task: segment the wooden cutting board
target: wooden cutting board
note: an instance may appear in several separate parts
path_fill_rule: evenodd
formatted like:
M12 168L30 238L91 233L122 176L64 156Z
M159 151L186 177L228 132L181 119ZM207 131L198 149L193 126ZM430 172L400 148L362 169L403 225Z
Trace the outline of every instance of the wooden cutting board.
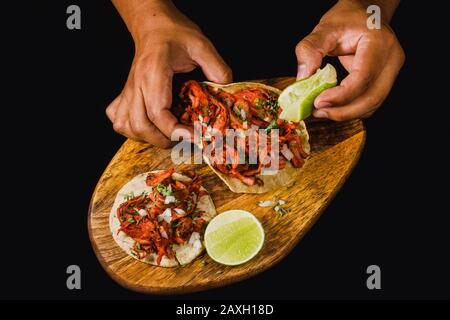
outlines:
M295 180L295 184L264 194L237 194L229 191L225 184L205 165L195 165L195 169L202 177L204 187L210 192L218 213L231 209L243 209L252 212L261 222L265 231L265 242L259 254L249 262L239 266L224 266L214 262L205 254L186 266L173 268L163 268L142 263L127 255L114 241L109 228L109 214L117 192L124 184L138 174L157 169L164 169L172 166L170 151L129 140L125 142L111 161L98 182L91 200L88 217L88 228L91 242L96 255L106 272L116 281L123 286L139 292L161 294L187 293L222 286L248 278L273 266L289 253L318 218L340 188L357 162L365 142L365 131L362 121L336 122L308 118L306 122L310 137L312 152L301 173ZM256 204L261 200L272 200L276 195L287 202L285 207L291 209L289 213L281 217L269 208L262 208ZM292 82L294 78L277 78L260 82L282 89Z

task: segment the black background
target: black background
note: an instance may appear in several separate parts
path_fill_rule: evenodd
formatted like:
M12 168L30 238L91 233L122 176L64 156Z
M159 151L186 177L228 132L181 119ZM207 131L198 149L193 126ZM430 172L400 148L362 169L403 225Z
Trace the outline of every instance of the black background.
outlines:
M4 134L4 197L2 232L3 254L0 266L0 297L8 299L98 299L112 298L183 299L388 299L450 298L449 227L447 186L449 133L445 120L448 106L441 84L447 85L443 69L445 62L445 20L440 19L441 2L422 4L403 1L391 23L406 52L407 60L388 99L375 115L366 122L368 132L365 150L352 175L319 220L294 250L280 263L262 274L234 285L190 295L170 297L146 296L126 290L109 278L96 259L87 235L87 210L91 194L100 175L125 138L114 133L104 111L109 102L119 93L125 81L133 55L133 42L110 1L74 1L21 2L17 8L3 11L3 15L8 24L3 33L7 87L3 88L5 100L2 130ZM235 81L296 74L295 44L309 33L333 1L242 1L177 1L177 6L201 27L233 70ZM66 28L66 7L77 3L82 9L82 30L71 31ZM82 270L82 290L69 291L66 287L66 266L78 264ZM369 291L366 287L366 266L378 264L382 271L382 290ZM183 79L201 77L199 72L175 79L179 84ZM346 74L340 69L341 78Z

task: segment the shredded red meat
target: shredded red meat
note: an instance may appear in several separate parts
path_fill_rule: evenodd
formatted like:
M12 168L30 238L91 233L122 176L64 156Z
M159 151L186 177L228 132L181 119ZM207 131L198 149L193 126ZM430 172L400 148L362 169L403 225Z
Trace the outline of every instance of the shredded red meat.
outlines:
M277 103L277 95L263 88L249 88L241 90L233 94L228 93L223 90L216 88L191 80L186 82L181 89L180 98L184 112L181 118L182 123L193 126L194 122L201 120L202 124L201 128L203 137L208 130L215 129L220 131L224 137L228 128L245 130L253 126L269 130L274 127L279 128L279 142L280 150L285 143L294 156L289 160L293 166L297 168L302 167L308 155L303 148L301 138L297 132L298 123L287 122L277 118L281 110ZM259 184L263 182L255 176L265 167L270 167L270 162L263 164L262 158L270 156L271 146L270 136L268 133L266 147L258 151L257 164L249 164L249 139L245 139L245 164L239 164L236 142L234 147L227 146L224 141L223 161L218 161L214 156L209 160L217 170L229 176L239 179L247 185ZM283 168L288 160L279 152L279 169ZM209 141L203 138L202 143L204 147L215 142L213 135ZM258 141L259 135L258 131L253 131L256 136L254 141ZM227 162L226 157L232 160Z
M146 181L147 185L152 187L152 193L132 196L120 205L116 212L121 225L119 231L134 239L135 243L132 252L136 257L141 259L151 253L157 253L157 265L161 262L163 256L174 258L173 244L185 244L194 232L202 232L207 222L202 218L203 212L197 209L198 199L208 193L200 188L200 180L197 174L192 170L187 170L180 173L192 179L188 183L173 179L174 167L160 172L148 174ZM172 196L177 200L166 204L165 200L167 196ZM164 219L164 213L166 209L170 210L170 219ZM146 214L142 215L144 209Z

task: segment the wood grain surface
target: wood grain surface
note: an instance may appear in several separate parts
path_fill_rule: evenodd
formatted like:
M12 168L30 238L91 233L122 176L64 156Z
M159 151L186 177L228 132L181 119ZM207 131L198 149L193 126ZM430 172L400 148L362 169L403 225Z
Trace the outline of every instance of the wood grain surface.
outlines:
M220 265L211 260L205 253L191 263L183 267L163 268L142 263L127 255L114 241L109 228L109 214L117 192L124 184L138 174L157 169L164 169L173 165L170 156L170 150L163 150L143 143L127 140L113 158L101 177L94 191L89 208L88 221L89 236L96 255L106 272L116 281L123 286L139 292L159 294L169 294L193 292L226 285L250 277L271 267L289 253L318 218L340 188L357 162L365 141L365 131L362 121L335 122L308 118L306 122L310 136L311 156L301 172L296 176L294 184L265 194L237 194L229 191L225 184L205 164L192 166L202 177L204 187L210 192L218 213L231 209L243 209L254 213L261 222L265 231L265 243L257 256L245 264L233 267ZM287 201L285 207L291 209L289 213L281 217L269 208L262 208L256 204L261 200L270 200L277 196ZM294 78L278 78L259 81L282 89L292 82ZM187 167L183 165L176 167Z

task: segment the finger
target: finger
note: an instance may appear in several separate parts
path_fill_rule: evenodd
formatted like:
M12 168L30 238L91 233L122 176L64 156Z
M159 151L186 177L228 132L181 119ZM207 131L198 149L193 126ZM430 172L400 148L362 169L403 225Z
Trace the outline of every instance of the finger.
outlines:
M121 98L121 94L120 94L109 104L105 111L107 116L110 120L112 122L114 122L115 114L117 110L117 108L120 103Z
M144 101L143 97L139 92L138 96L133 100L134 104L130 107L129 116L129 120L131 128L133 135L144 141L162 148L167 148L171 146L171 141L160 132L149 120L147 115Z
M132 132L130 123L128 119L127 119L122 122L117 123L114 123L114 130L118 133L124 136L129 139L138 140L138 137L134 136Z
M372 114L378 108L388 95L391 89L403 62L403 57L396 52L392 52L390 61L376 79L368 90L361 96L357 98L350 103L346 105L339 107L321 108L313 111L313 116L320 118L327 118L338 121L348 120L365 116Z
M350 55L345 55L337 57L342 65L347 70L351 70L352 65L354 57L354 54L348 54Z
M120 97L120 100L116 108L116 111L114 115L113 128L116 132L125 136L128 138L135 138L132 132L130 123L129 122L129 117L130 95L129 91L125 88Z
M142 94L144 98L147 116L150 121L168 138L170 138L172 133L176 130L185 135L187 139L190 139L190 131L186 126L179 124L177 119L170 111L172 100L172 71L167 68L165 63L156 61L153 67L146 76L143 86Z
M377 44L366 38L362 38L357 45L356 52L348 75L340 84L340 85L324 91L316 98L314 103L316 108L321 108L335 106L339 106L347 104L363 94L367 89L371 82L378 77L381 67L385 64L387 56L385 53L386 51Z
M219 54L215 48L209 40L205 39L200 45L198 45L192 50L191 55L192 59L200 66L207 79L213 82L223 84L230 83L232 80L232 71Z
M298 67L297 79L303 79L313 74L321 66L323 57L335 49L337 45L337 39L333 32L326 32L314 31L297 44L295 51L297 57Z

